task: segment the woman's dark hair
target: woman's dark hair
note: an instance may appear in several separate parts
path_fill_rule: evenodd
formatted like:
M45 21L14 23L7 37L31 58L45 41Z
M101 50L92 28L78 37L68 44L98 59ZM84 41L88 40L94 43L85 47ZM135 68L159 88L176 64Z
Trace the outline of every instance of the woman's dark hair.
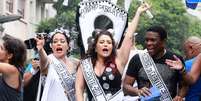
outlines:
M12 37L8 35L5 35L3 38L4 43L3 44L5 48L5 50L9 53L7 54L12 54L12 58L9 60L9 64L13 65L18 68L21 68L25 66L25 64L27 56L26 46L25 46L24 42L23 42L20 40L16 38Z
M105 63L109 61L113 61L111 60L114 59L116 56L116 49L115 42L112 35L109 31L105 30L98 30L100 31L96 31L95 33L93 42L89 46L87 53L87 57L91 57L93 65L95 65L95 63L97 59L97 54L95 50L97 42L100 37L100 36L105 35L109 36L110 37L112 41L112 45L113 47L111 55L108 57L107 58L105 61Z
M70 39L71 38L67 36L65 32L56 32L51 36L50 40L50 43L53 43L53 39L56 34L60 34L64 35L67 42L69 45Z
M165 29L163 27L159 26L154 26L150 27L147 31L148 33L148 31L155 32L159 34L161 40L166 40L167 38L167 33Z

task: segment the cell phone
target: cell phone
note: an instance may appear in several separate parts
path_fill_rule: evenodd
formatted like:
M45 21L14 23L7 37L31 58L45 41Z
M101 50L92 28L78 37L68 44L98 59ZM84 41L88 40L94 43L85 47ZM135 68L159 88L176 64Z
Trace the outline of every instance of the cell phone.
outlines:
M26 45L27 49L32 49L36 47L36 40L34 38L30 38L30 39L24 41L24 42Z
M35 58L32 60L39 60L39 58Z

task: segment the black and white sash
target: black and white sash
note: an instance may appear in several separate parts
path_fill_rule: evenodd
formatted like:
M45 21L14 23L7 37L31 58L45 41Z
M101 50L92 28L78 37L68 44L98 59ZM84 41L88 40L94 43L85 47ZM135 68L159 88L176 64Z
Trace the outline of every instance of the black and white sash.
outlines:
M91 62L91 58L88 58L81 61L81 66L84 77L89 89L92 94L95 101L122 101L123 93L121 88L118 92L111 96L107 96L101 86L99 82L93 69L92 63Z
M50 56L49 54L49 58L53 61L51 61L54 66L54 68L59 77L59 78L61 82L61 84L65 91L67 98L71 101L76 101L75 94L75 81L71 78L74 78L68 71L65 64L57 59L52 53Z
M172 98L169 92L169 91L166 86L160 74L159 73L153 60L150 56L145 50L144 52L140 52L139 55L141 62L145 71L147 75L149 80L150 80L151 84L156 86L159 90L161 95L160 100L163 101L172 101Z

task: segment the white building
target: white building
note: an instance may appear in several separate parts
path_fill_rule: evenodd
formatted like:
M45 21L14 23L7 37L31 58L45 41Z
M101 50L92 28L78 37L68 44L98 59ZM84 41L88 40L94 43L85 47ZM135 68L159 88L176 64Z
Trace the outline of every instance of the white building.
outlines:
M14 36L23 40L27 39L34 36L35 34L36 27L41 20L45 18L54 17L52 16L56 15L56 11L52 8L53 3L57 1L58 0L0 0L0 15L13 15L13 14L17 15L21 15L22 17L20 20L8 22L3 24L4 30L5 28L4 32L10 35Z
M56 0L0 0L0 15L19 15L23 17L19 20L8 22L2 24L4 29L4 33L6 33L10 35L22 39L20 40L25 40L35 36L36 27L41 20L46 18L53 17L56 15L56 11L54 10L52 6L54 2L58 1ZM33 50L28 50L28 58L30 58L35 57L33 53Z

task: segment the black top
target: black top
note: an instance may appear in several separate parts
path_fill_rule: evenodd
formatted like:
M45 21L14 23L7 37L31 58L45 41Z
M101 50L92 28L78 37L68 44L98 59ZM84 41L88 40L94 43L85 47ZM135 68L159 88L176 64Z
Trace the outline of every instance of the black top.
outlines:
M165 62L166 59L170 59L174 60L173 54L174 55L175 55L174 53L167 51L165 55L159 59L153 59L160 74L170 93L173 98L176 96L177 90L177 85L181 78L181 75L178 70L176 70L170 69L170 68ZM146 87L149 88L151 87L151 84L142 66L139 56L139 54L137 54L130 60L129 64L128 69L126 74L129 76L134 77L136 78L138 86L138 88ZM179 57L177 54L177 56L183 61L183 60L180 55Z
M119 91L121 88L121 77L122 77L120 73L116 67L116 65L112 64L110 66L106 67L103 73L100 77L96 75L97 79L98 79L100 84L106 95L112 95ZM92 95L88 87L87 86L87 90L89 101L92 101L93 96Z
M0 76L0 101L23 101L22 94L22 90L18 90L13 88L8 85L7 85L2 76ZM20 76L20 84L22 87L21 82L22 80Z
M39 71L34 75L33 76L30 81L28 85L24 87L24 92L23 95L24 93L23 100L26 101L36 101L38 89L40 77L40 71ZM43 85L41 89L42 91L41 92L43 91ZM40 97L42 94L42 93L40 93Z

